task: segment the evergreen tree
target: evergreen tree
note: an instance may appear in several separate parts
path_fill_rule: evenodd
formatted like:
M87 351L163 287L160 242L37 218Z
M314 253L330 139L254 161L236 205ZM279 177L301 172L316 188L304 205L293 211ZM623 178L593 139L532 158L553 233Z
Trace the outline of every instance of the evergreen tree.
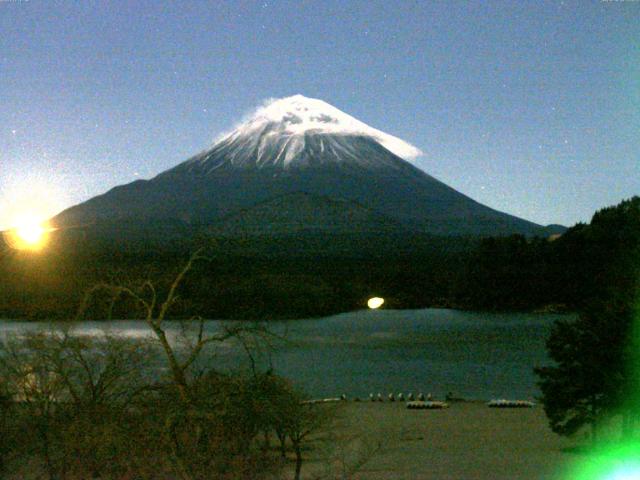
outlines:
M632 333L634 327L633 309L626 305L597 303L586 309L575 322L563 320L556 323L547 342L549 355L556 365L534 369L540 378L539 385L542 391L544 408L553 431L562 435L571 435L586 425L591 425L593 438L597 438L598 424L605 417L627 412L632 406L629 401L633 396L634 385Z
M573 434L585 425L590 425L595 438L599 421L608 416L619 414L623 415L623 430L626 435L631 435L637 422L637 412L640 408L640 317L638 307L640 298L638 293L640 266L640 197L635 197L618 205L598 211L594 216L590 225L568 233L569 238L562 242L577 245L581 257L590 259L585 267L577 270L583 298L579 318L574 321L560 321L556 323L547 342L547 350L555 365L536 369L543 396L542 400L553 431L565 435Z

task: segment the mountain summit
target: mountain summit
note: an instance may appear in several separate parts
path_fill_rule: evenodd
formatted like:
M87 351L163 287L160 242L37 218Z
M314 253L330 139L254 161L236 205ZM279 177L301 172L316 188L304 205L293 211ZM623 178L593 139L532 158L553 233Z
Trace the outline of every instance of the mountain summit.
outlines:
M188 161L180 167L206 173L224 166L255 168L298 168L323 162L353 162L376 168L376 163L359 149L363 147L352 140L359 137L372 140L400 158L412 158L421 154L420 150L398 138L371 127L321 100L296 95L269 102L231 132L223 136L213 147Z
M544 227L489 208L465 196L419 169L405 159L421 154L418 149L400 139L369 126L321 100L296 95L267 103L231 132L225 135L210 148L150 180L141 180L119 187L63 212L53 220L59 225L84 224L88 223L105 225L140 224L148 234L165 225L178 223L187 228L204 228L217 234L275 234L307 231L359 233L384 231L421 232L445 235L495 235L517 233L529 235L547 235Z
M295 157L295 151L304 145L303 138L307 134L363 135L372 138L394 154L406 159L422 155L420 150L398 138L371 127L325 102L321 100L309 98L299 95L289 97L269 102L254 113L249 120L243 123L230 134L222 138L223 141L232 141L236 139L249 136L253 137L260 136L262 141L267 143L270 138L284 137L292 140L292 145L287 149L292 156L289 160Z
M390 151L403 158L411 158L421 154L420 150L398 138L371 127L325 102L321 100L309 98L299 95L292 96L268 102L254 113L248 120L227 136L223 140L265 132L269 132L272 136L279 135L295 138L299 138L308 133L354 135L361 135L373 138Z

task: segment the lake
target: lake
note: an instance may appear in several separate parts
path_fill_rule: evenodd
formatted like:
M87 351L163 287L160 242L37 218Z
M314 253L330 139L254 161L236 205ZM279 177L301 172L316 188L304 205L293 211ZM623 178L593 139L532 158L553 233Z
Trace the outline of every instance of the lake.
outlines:
M419 310L394 310L360 311L323 318L269 323L269 328L280 334L286 334L286 342L278 342L273 351L264 350L256 357L260 364L272 364L276 372L292 379L313 396L338 396L343 393L350 397L368 398L369 393L430 393L441 399L448 392L468 399L513 398L535 398L538 394L532 367L549 363L544 345L552 323L563 316L547 314L481 313L439 309ZM113 321L109 322L83 322L76 327L77 333L92 335L107 331L132 337L145 337L152 334L142 321ZM237 346L227 345L217 349L215 363L227 369L248 366L246 357ZM0 321L0 336L48 326L30 322ZM220 328L220 321L207 321L206 330L213 331ZM179 330L177 324L168 324L175 341Z

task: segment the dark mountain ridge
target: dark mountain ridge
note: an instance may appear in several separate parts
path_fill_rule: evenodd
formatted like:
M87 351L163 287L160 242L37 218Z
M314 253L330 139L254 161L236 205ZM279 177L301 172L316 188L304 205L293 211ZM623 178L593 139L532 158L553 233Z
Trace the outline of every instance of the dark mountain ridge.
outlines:
M271 200L293 194L307 194L311 198L324 199L333 199L344 204L346 208L366 208L372 212L370 228L375 228L375 217L385 217L407 229L441 235L497 235L517 233L546 236L549 232L543 227L487 207L463 195L391 153L374 140L366 137L318 134L305 134L305 146L298 154L299 160L285 168L277 163L268 165L233 163L238 154L235 145L219 145L150 180L141 180L116 188L61 213L53 220L57 226L86 225L107 220L130 219L145 223L167 220L183 222L188 225L216 224L228 217ZM333 149L319 150L317 145L328 143L350 146L348 162ZM269 214L264 213L264 232L270 231ZM277 208L288 209L280 201ZM286 215L286 211L279 211L278 216Z

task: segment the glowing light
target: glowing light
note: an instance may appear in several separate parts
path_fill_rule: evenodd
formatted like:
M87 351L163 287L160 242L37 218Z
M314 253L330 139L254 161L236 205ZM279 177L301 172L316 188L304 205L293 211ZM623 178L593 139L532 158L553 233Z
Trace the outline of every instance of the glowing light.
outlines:
M566 476L567 480L640 480L640 444L633 443L628 443L609 445L594 449L588 453L586 457L577 463Z
M24 242L29 245L34 245L38 244L41 240L46 230L39 222L28 219L16 228L16 233L20 239Z
M0 251L5 245L12 249L37 251L46 246L50 238L50 233L56 229L46 220L52 217L68 203L67 193L57 181L55 175L51 174L45 170L35 173L14 171L8 172L3 171L3 181L0 187Z
M42 249L47 242L49 232L54 230L48 224L37 217L32 215L26 215L15 220L13 228L5 232L5 240L10 248L21 250L29 250L36 251Z
M612 472L605 476L603 480L636 480L640 479L640 465L637 463L633 463L635 464L623 465L617 468Z
M380 308L383 304L384 303L384 299L379 297L373 297L368 300L367 304L370 309L376 309Z

